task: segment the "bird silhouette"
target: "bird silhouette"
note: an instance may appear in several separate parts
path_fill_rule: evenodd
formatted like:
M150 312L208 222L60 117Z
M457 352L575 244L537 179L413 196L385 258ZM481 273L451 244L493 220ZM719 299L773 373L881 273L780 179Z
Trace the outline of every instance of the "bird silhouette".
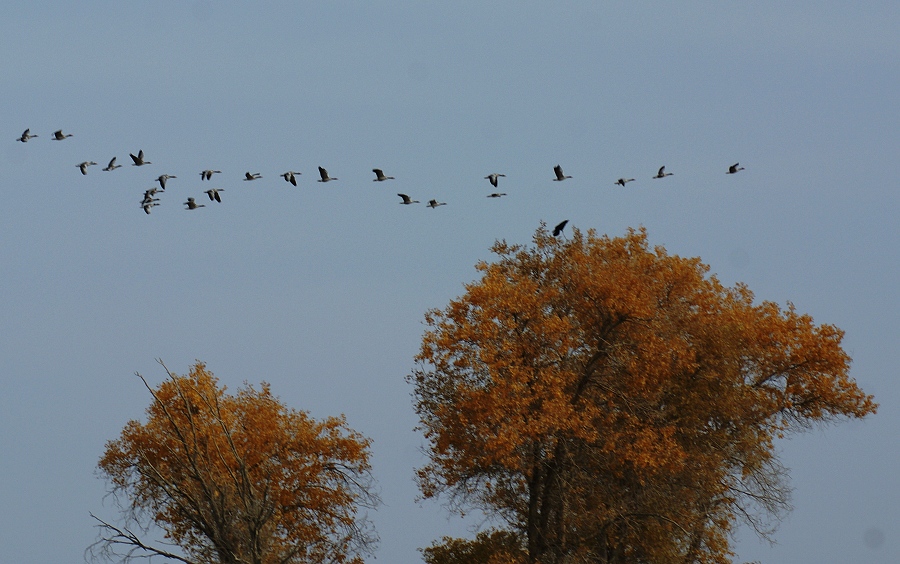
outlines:
M147 164L151 164L153 163L144 159L144 154L141 149L136 157L134 154L129 154L133 161L132 166L142 166Z
M739 167L739 163L735 163L728 168L727 174L735 174L739 171L744 169L744 167Z
M221 173L221 171L217 170L212 170L208 169L200 172L201 178L201 180L211 180L213 174L216 173Z
M121 167L123 165L117 165L116 162L116 157L113 157L109 162L109 163L106 167L101 170L106 171L111 171Z
M506 175L504 174L496 173L492 173L487 176L483 178L488 179L492 186L496 188L498 185L498 178L501 177L506 177Z
M566 176L564 175L562 167L559 165L554 166L554 170L556 177L553 181L562 181L569 178L572 178L572 176Z
M626 183L634 181L636 179L632 178L627 179L625 178L620 178L614 183L617 185L623 186L624 187Z
M415 200L411 200L409 196L405 194L400 193L396 194L403 199L398 203L402 204L407 205L415 203L420 203L419 201Z
M320 178L319 182L328 182L334 180L339 180L335 177L329 177L328 173L326 169L320 166L318 167L319 173L321 178Z
M561 234L563 231L565 227L569 220L565 220L560 223L554 227L553 232L552 231L553 236L557 236Z
M247 181L251 181L262 178L261 174L259 173L252 173L252 175L249 171L245 173L245 178L242 180Z
M76 165L80 170L83 175L87 175L87 167L92 165L96 165L98 163L91 161L86 161Z
M428 202L427 206L431 208L435 208L439 206L446 205L448 205L444 202L438 202L437 200L433 199Z
M175 175L163 174L156 179L159 183L162 190L164 191L166 188L166 183L168 179L173 178L178 178Z
M379 182L395 178L392 176L385 176L382 170L382 169L375 168L371 171L375 173L376 177L373 181L377 181Z
M200 207L205 207L205 205L201 204L196 204L195 200L193 197L189 197L185 203L184 203L186 207L185 209L192 210L196 209Z
M145 213L149 215L151 213L151 209L159 205L159 203L155 201L151 201L153 202L147 202L140 204L143 209Z
M205 191L211 201L215 201L221 203L221 198L218 192L224 191L224 189L210 189Z
M292 184L293 186L297 186L297 181L294 175L299 175L302 173L292 171L288 171L280 175L282 177L288 182Z
M665 166L663 166L659 168L658 173L652 178L664 178L664 177L673 175L673 173L665 172Z
M70 134L63 134L62 130L58 130L53 133L53 135L52 139L55 140L63 140L74 135Z
M30 128L25 130L21 136L15 140L24 143L28 141L29 139L34 138L39 136L30 134Z
M489 198L498 198L508 195L505 193L493 193L487 196Z

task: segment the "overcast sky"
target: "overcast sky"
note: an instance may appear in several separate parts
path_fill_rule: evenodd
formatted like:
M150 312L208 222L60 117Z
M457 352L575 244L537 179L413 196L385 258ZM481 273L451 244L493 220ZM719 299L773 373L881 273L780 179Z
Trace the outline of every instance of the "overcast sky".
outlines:
M746 282L758 298L787 304L843 329L855 379L882 406L876 416L795 436L778 444L791 471L795 508L770 546L742 528L735 560L804 564L900 562L900 483L897 478L900 249L897 161L900 151L900 3L884 2L531 2L295 2L179 1L14 2L0 8L0 167L0 544L5 562L78 563L96 534L88 513L115 516L94 469L106 441L115 438L129 419L141 418L150 398L134 372L157 384L165 377L155 358L182 374L199 358L231 389L266 380L286 404L320 417L345 413L350 426L373 439L374 469L385 504L372 516L381 538L378 561L399 564L420 562L418 549L445 535L468 535L470 523L449 517L438 502L417 503L412 471L424 463L406 377L421 340L424 312L460 295L495 239L526 244L542 220L620 236L629 227L646 226L651 242L682 256L699 256L724 283ZM140 209L141 194L163 173L176 175L149 217ZM484 175L503 172L497 200ZM128 155L140 149L152 165L132 167ZM277 176L288 169L302 172L296 188ZM324 166L339 181L318 184L316 166ZM222 203L208 201L202 191L222 187ZM39 136L26 144L14 141L26 127ZM374 184L374 166L397 180ZM221 169L212 182L201 182L199 171ZM552 182L556 163L573 179ZM424 202L402 207L397 192ZM650 180L663 164L674 176ZM207 206L186 212L187 196ZM613 184L618 177L637 178L624 189ZM424 206L432 197L448 204L433 210ZM122 169L101 171L114 155ZM262 180L243 182L244 172L261 173ZM76 164L96 160L83 177ZM74 137L50 141L59 128ZM737 161L747 170L724 174Z

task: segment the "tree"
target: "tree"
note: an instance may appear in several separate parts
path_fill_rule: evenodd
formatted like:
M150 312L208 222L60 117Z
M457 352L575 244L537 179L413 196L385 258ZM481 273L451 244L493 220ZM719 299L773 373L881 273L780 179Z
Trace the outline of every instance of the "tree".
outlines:
M874 413L877 406L849 377L849 356L841 349L842 332L833 325L816 325L810 317L767 301L757 304L746 286L724 287L698 259L671 256L661 247L650 249L644 229L614 239L574 230L570 240L552 237L542 224L529 247L498 242L491 248L498 260L476 265L482 276L445 308L426 313L427 328L410 381L430 460L417 474L423 497L445 496L454 510L480 509L518 536L531 563L594 562L728 562L729 535L739 518L751 524L762 535L770 535L789 506L789 488L774 449L774 440L812 425Z
M91 554L124 559L160 556L190 564L240 564L361 563L361 555L372 551L376 538L361 508L377 505L369 463L369 440L348 428L342 416L316 421L303 412L287 408L263 382L258 390L247 384L232 396L199 361L184 377L167 371L168 379L154 389L138 374L152 396L145 423L130 420L118 439L108 442L98 466L120 506L125 525L118 527L99 519L100 539L90 548ZM154 543L144 539L152 525L162 531L166 541ZM181 553L169 550L174 545Z

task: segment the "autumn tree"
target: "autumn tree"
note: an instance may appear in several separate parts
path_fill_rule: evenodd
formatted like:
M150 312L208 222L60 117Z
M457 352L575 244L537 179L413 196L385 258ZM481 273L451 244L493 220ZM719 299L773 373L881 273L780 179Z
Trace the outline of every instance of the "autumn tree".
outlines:
M363 510L378 503L370 473L369 440L348 428L343 418L311 419L306 413L287 408L264 383L257 389L247 384L231 396L202 362L195 364L187 376L168 373L168 378L154 389L138 374L152 396L145 422L129 421L118 439L108 442L98 466L120 508L123 524L115 525L97 518L101 538L89 550L91 555L125 560L158 556L190 564L259 564L362 563L362 555L372 551L376 538ZM165 539L156 542L144 538L152 530L159 530Z
M426 313L427 328L410 381L430 460L417 474L423 497L442 496L454 510L480 509L519 539L525 563L728 563L730 534L739 521L747 522L763 535L770 534L789 507L787 476L774 451L774 441L786 434L844 418L861 418L877 409L849 375L849 357L841 347L842 331L831 325L816 325L810 317L769 302L756 303L748 287L724 287L699 259L670 256L662 247L650 248L645 231L632 230L617 239L574 230L570 239L552 237L542 225L529 247L498 242L492 248L497 260L476 265L482 276L445 308ZM453 538L437 547L453 550Z

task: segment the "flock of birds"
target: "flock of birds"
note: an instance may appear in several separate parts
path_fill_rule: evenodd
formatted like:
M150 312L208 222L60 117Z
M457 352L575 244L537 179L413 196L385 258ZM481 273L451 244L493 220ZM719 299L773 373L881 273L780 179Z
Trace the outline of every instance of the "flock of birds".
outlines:
M174 175L162 174L155 179L158 185L144 191L140 206L146 214L150 214L153 208L160 205L159 195L165 191L168 180L178 178ZM136 154L129 153L133 166L142 166L152 164L144 155L143 149ZM222 203L221 193L224 188L211 188L204 191L210 202ZM295 171L288 171L278 175L294 186L298 186L297 177L302 173ZM375 175L373 181L380 182L396 179L395 177L385 175L382 169L373 167L372 171ZM553 169L555 176L552 181L563 181L573 177L565 174L561 166L557 164ZM500 178L507 175L499 173L491 173L484 177L494 188L498 188ZM320 166L318 170L320 177L318 182L325 183L339 179L330 175L327 170ZM201 181L211 181L214 174L221 174L220 170L207 169L200 172ZM184 204L186 210L195 210L206 206L197 203L194 197L188 197ZM88 175L88 167L98 165L95 161L85 161L76 165L82 175ZM26 129L16 141L24 143L39 136ZM51 140L62 141L73 136L57 129L51 136ZM406 194L398 193L402 206L420 203ZM115 170L123 166L116 163L117 157L113 157L102 170L108 172ZM662 179L674 174L665 170L666 166L661 166L652 179ZM261 173L252 173L248 171L244 176L243 181L254 181L262 178ZM569 221L565 220L554 227L553 232L554 237L560 235ZM726 174L735 174L745 168L736 163L728 167ZM431 198L425 206L432 208L448 205ZM623 177L613 183L623 187L636 179ZM503 192L491 192L487 198L498 198L508 195Z

